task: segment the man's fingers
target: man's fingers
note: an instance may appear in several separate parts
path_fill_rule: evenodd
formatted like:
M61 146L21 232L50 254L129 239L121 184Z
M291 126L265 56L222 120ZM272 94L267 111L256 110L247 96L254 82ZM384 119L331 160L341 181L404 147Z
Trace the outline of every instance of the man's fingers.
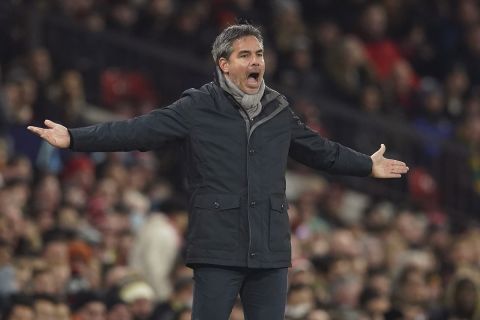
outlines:
M375 158L379 158L383 157L383 153L384 154L386 149L384 144L381 144L380 148L373 154L371 155L372 159Z
M36 134L41 136L41 135L43 131L43 129L38 127L33 126L29 126L26 128Z
M386 174L382 176L379 176L379 178L390 179L399 178L403 177L399 174L395 174L391 173L390 174Z
M385 145L383 144L382 143L378 151L376 152L378 152L382 155L385 153L386 149Z
M32 126L28 126L27 129L29 130L40 137L41 138L47 140L49 143L51 139L50 136L49 138L48 131L46 131L51 129L46 129Z
M52 128L56 125L56 123L50 120L46 119L44 122L44 123L47 127Z
M405 172L409 170L409 167L404 162L396 160L386 159L390 161L389 165L392 169L396 170L400 170L403 172L405 169Z
M402 165L392 165L390 168L390 173L395 174L403 174L408 172L409 168L404 164Z
M399 172L404 172L405 170L405 172L409 170L409 168L405 165L395 165L391 167L391 169Z
M396 166L402 166L402 167L406 166L406 163L402 162L403 161L394 160L393 164Z

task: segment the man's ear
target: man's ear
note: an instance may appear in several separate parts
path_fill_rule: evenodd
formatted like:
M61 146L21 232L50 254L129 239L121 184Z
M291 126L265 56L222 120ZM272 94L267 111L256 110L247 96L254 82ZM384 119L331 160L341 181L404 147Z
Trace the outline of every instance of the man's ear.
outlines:
M227 59L222 57L223 58L220 58L218 63L220 68L223 73L228 73L229 71L229 63Z

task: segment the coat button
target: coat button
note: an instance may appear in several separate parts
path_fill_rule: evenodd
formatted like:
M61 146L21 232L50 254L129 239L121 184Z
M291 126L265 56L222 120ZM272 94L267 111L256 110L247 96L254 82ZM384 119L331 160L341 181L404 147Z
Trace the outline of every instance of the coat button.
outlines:
M216 210L217 209L221 206L220 205L216 200L214 203L213 201L213 206Z
M255 201L251 201L250 203L250 207L253 208L256 206L256 202Z
M257 255L255 254L257 253L254 252L250 253L251 258L252 257L255 257Z
M255 150L253 149L249 149L249 153L250 155L254 155L255 154Z
M285 205L283 204L281 204L281 209L284 209Z

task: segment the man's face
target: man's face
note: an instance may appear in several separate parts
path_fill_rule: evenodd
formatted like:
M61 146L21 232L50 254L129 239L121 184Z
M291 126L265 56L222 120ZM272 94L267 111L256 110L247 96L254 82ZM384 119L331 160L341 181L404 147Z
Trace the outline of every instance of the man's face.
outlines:
M55 306L53 302L46 300L37 300L34 305L35 315L35 319L42 320L46 320L51 319L55 317Z
M94 302L96 301L88 303L86 306L85 305L82 309L80 313L80 319L85 320L105 320L106 318L106 308L104 304L100 302Z
M34 311L29 307L20 305L16 305L18 306L15 306L13 311L8 320L33 320L34 318Z
M148 319L152 314L154 305L153 304L152 300L144 298L139 298L130 303L129 308L130 306L130 311L136 320L137 319Z
M255 36L247 36L235 40L233 43L233 51L228 59L220 58L219 62L219 66L225 75L243 92L249 94L253 94L257 93L263 80L265 69L265 65L263 55L263 48L261 44Z

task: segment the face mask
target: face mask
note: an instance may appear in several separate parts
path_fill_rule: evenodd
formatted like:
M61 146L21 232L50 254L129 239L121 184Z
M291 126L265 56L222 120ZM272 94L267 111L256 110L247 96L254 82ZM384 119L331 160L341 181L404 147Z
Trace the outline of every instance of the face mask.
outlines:
M307 315L307 314L312 308L313 307L309 304L311 303L303 303L298 305L292 306L287 306L286 310L285 315L292 318L293 319L299 319Z
M191 309L193 306L193 298L194 297L190 298L186 301L180 301L176 303L172 306L174 310L179 310L183 308L187 307Z

